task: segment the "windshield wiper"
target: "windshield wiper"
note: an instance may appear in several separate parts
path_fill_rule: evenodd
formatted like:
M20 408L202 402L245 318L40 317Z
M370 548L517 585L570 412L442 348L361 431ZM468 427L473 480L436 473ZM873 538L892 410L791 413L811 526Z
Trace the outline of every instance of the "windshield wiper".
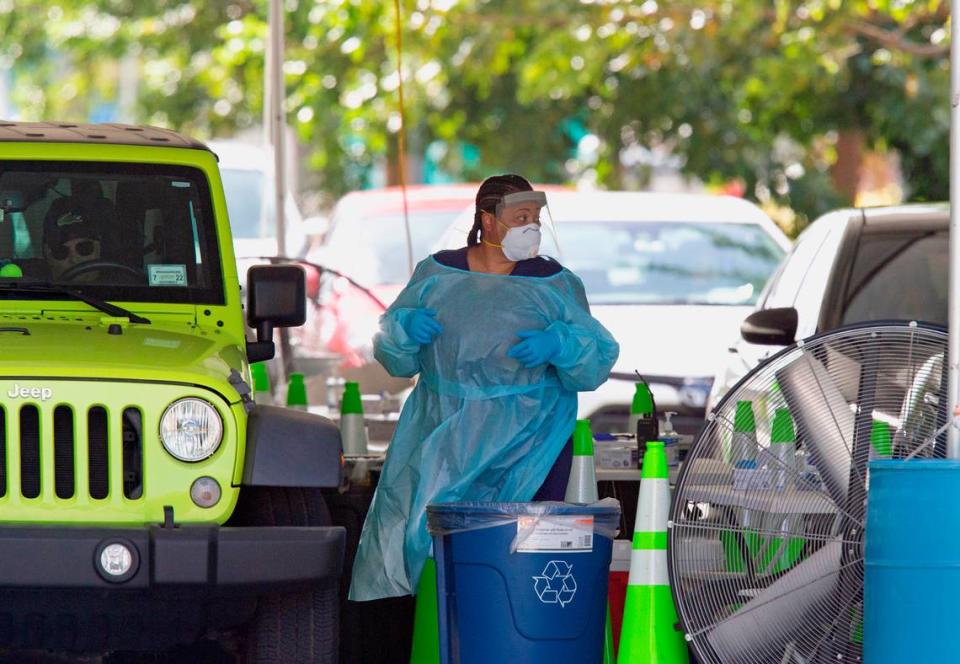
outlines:
M150 320L116 305L86 294L79 290L46 282L15 282L13 283L0 283L0 292L6 291L27 292L25 293L35 292L59 295L66 295L83 302L98 310L111 316L127 318L131 323L144 324L150 324Z

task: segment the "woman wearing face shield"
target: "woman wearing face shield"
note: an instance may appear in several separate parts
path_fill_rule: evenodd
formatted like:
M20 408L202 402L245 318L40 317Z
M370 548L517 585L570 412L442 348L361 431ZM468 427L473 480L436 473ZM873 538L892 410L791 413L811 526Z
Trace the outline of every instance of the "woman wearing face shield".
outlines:
M478 189L474 225L463 249L440 252L421 261L403 292L382 317L374 343L375 358L394 376L419 376L417 385L403 408L361 536L353 571L350 599L361 601L414 594L431 542L426 527L426 506L438 502L563 500L571 459L569 443L577 413L577 392L597 389L607 378L620 350L614 338L590 314L581 281L557 262L537 255L547 199L519 175L501 175L486 179Z

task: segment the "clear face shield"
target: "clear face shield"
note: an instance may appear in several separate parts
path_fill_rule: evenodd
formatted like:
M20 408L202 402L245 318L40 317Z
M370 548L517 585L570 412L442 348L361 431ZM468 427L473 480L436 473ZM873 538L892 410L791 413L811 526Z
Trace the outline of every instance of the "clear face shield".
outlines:
M517 261L532 258L540 254L542 235L545 230L549 239L548 246L554 247L558 246L555 229L544 192L540 191L525 191L506 194L496 208L496 219L501 231L501 247L506 257L510 260Z

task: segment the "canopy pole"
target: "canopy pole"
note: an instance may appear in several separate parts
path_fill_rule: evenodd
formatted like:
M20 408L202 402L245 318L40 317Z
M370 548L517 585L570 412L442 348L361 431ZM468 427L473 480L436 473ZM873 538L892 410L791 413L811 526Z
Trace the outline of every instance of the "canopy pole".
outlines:
M948 417L952 417L952 411L958 403L958 381L960 374L957 363L960 356L960 307L958 303L960 292L960 235L958 216L960 212L960 37L957 19L960 15L960 0L951 0L951 47L950 51L951 91L950 158L950 226L949 237L950 245L949 296L948 323L949 327L948 342ZM960 459L960 434L956 427L949 427L947 434L947 458Z
M284 41L284 0L269 0L268 38L264 76L264 114L266 143L273 160L273 205L277 246L276 257L283 257L286 253L285 213L286 180L285 175L285 119L284 108L285 92L283 69L285 48ZM292 359L289 349L289 336L286 328L279 328L276 332L279 342L276 346L276 369L280 383L285 385L292 370L290 363Z
M285 90L283 76L284 48L284 17L283 0L270 0L268 59L269 66L267 71L268 89L267 102L269 106L270 121L269 134L274 164L274 203L275 225L277 237L277 255L282 256L286 254L285 239L285 223L284 206L286 189L285 166L285 128L284 105Z

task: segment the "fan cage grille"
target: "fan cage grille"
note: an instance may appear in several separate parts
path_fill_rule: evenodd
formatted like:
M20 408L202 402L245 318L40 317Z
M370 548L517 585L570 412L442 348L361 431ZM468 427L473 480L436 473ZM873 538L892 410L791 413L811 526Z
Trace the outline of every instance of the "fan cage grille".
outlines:
M862 661L863 548L869 459L943 456L947 420L945 386L947 335L943 328L905 322L856 325L818 335L785 349L753 370L717 405L689 453L674 488L668 549L671 584L682 628L701 664L803 664L811 662ZM736 428L738 402L748 401L755 420L755 440ZM796 442L771 442L786 438L781 427L771 435L777 410L789 412Z

